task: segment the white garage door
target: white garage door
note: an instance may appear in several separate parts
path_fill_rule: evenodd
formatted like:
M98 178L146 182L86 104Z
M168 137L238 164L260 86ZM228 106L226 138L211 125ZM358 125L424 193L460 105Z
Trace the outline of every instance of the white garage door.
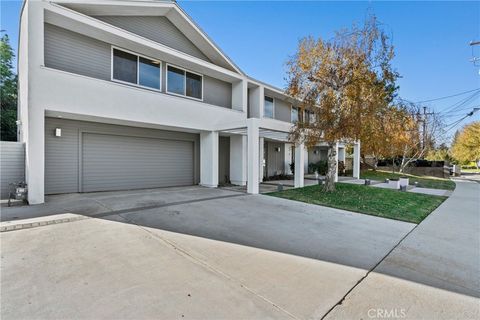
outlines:
M83 192L151 188L158 187L194 185L194 147L192 141L167 140L152 138L137 137L103 134L84 133L82 137L82 179L81 183Z

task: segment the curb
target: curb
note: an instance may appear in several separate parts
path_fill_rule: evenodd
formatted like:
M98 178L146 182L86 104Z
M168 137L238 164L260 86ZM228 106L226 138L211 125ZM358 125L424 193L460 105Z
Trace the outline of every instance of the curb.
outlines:
M60 218L49 220L30 219L22 220L14 221L16 220L0 223L0 233L14 231L39 227L50 225L65 223L83 220L91 217L83 216L78 216L76 215L72 217ZM30 220L34 220L35 221L27 222ZM46 218L48 217L43 217Z

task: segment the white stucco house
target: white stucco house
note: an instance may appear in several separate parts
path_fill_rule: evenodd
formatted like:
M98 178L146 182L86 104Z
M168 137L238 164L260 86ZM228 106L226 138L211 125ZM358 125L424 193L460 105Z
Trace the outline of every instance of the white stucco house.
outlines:
M286 139L292 124L302 113L281 90L249 77L209 38L174 1L116 1L110 0L30 1L26 0L21 15L18 61L19 85L19 139L25 143L26 175L29 191L29 204L43 203L45 195L51 194L191 185L199 184L210 188L227 181L237 185L247 185L247 191L254 194L259 192L259 184L265 176L290 173L289 163L295 162L295 186L303 186L304 172L309 159L320 158L324 149L306 150L303 145L292 146ZM355 147L354 176L359 177L359 145ZM345 151L340 143L339 158L345 157Z

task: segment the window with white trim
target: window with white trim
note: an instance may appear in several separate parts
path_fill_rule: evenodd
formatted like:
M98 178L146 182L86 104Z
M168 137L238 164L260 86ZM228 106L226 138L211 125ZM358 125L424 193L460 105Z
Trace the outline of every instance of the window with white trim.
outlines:
M191 72L181 68L170 65L167 65L167 92L173 94L180 95L200 100L204 99L203 98L203 76L199 74Z
M270 97L266 96L264 98L264 117L271 118L273 119L274 117L274 99Z
M297 123L299 120L299 111L297 107L293 107L292 105L291 112L291 122L293 123Z
M133 84L140 86L158 90L160 90L161 72L161 62L150 58L138 55L125 51L116 48L112 48L112 80Z

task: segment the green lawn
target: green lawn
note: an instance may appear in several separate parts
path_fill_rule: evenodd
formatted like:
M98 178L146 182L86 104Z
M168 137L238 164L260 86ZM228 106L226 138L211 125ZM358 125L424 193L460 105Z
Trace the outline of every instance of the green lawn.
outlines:
M409 184L413 186L416 181L419 187L432 188L436 189L453 190L455 189L455 184L452 180L434 177L423 176L419 176L408 174L403 174L377 170L378 171L369 170L365 170L361 172L361 178L364 179L378 180L382 181L386 179L397 179L402 176L410 177Z
M322 191L321 186L317 185L270 193L267 195L298 201L342 209L383 217L415 223L419 223L444 201L447 197L420 194L373 187L369 186L340 183L336 183L336 191L327 193Z

